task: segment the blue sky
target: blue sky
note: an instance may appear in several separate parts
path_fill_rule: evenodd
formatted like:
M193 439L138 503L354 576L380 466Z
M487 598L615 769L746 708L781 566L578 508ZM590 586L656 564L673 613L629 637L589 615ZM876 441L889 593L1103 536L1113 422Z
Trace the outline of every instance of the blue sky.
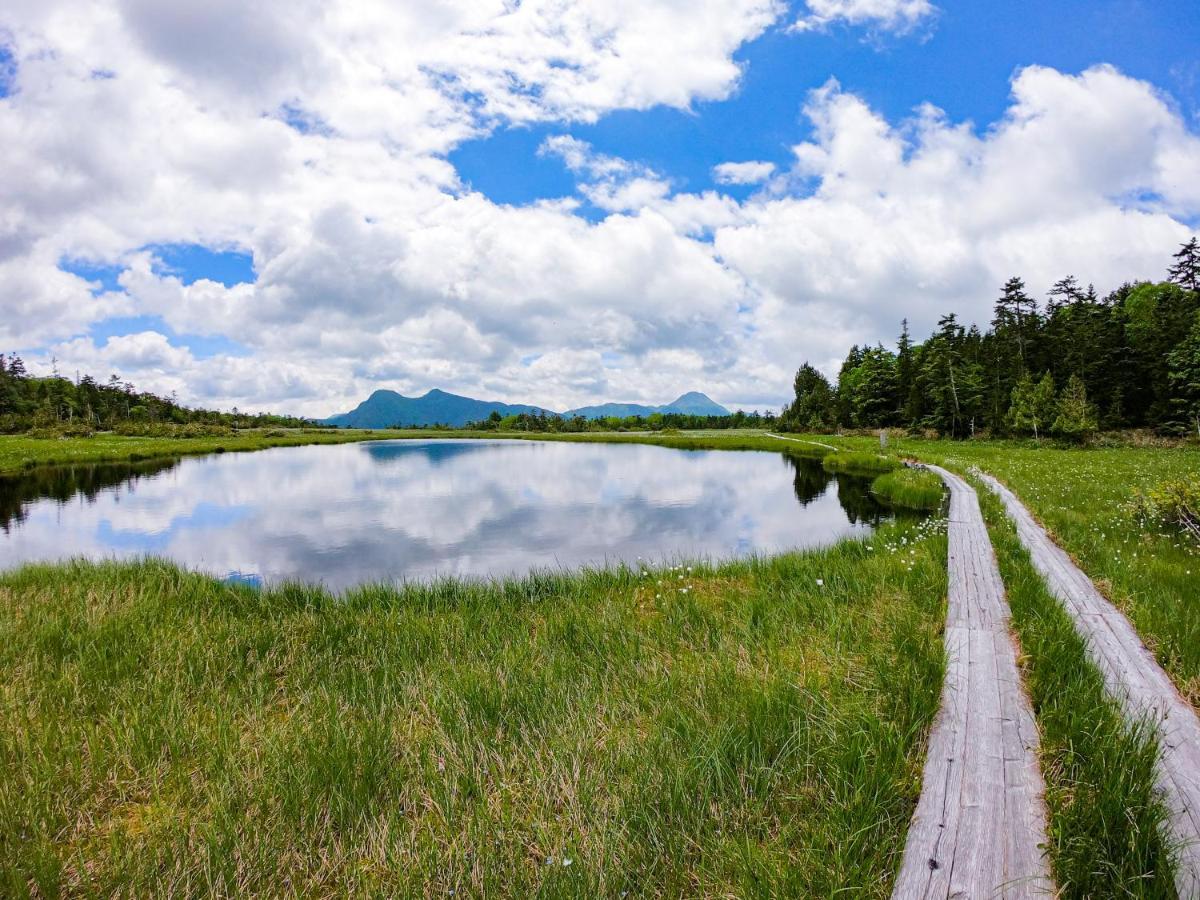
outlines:
M228 287L253 283L256 278L251 254L234 249L215 249L196 244L169 244L144 246L140 251L151 254L154 260L153 271L163 276L178 278L183 285L191 285L200 280L208 280ZM87 336L97 344L106 344L110 338L152 331L163 335L171 345L187 348L198 359L224 355L236 356L245 354L245 348L231 336L220 334L197 335L177 333L160 315L138 315L106 317L88 327ZM64 258L58 265L62 270L77 275L92 284L92 294L120 291L120 275L127 268L119 263L98 263L83 259Z
M945 311L986 322L999 283L1017 273L1038 293L1069 272L1108 291L1128 279L1161 277L1170 253L1200 222L1200 7L1147 0L959 2L928 0L586 0L378 5L335 0L320 19L288 0L174 0L170 3L62 0L54 10L24 3L0 9L0 139L8 151L0 214L0 349L22 351L32 368L110 372L197 404L322 415L348 408L378 387L419 395L432 388L565 409L605 401L663 402L694 389L733 407L778 407L802 361L833 372L850 344L893 340L902 316L920 337Z
M903 119L922 103L936 104L954 121L971 121L981 129L1003 116L1009 100L1011 78L1018 68L1040 64L1073 73L1098 64L1111 64L1168 92L1194 127L1200 119L1200 5L1162 0L1008 0L941 3L934 19L908 35L864 34L864 29L839 24L826 31L797 33L775 28L734 54L744 71L737 92L727 100L697 102L693 111L664 107L643 111L614 111L592 125L547 123L530 127L500 128L495 134L463 144L448 156L466 182L499 203L522 203L572 194L575 180L555 158L539 158L535 151L547 136L566 132L592 144L598 152L640 161L671 177L682 190L696 191L715 188L711 168L724 161L755 159L788 165L792 145L809 136L810 129L801 112L807 93L832 77L892 120Z

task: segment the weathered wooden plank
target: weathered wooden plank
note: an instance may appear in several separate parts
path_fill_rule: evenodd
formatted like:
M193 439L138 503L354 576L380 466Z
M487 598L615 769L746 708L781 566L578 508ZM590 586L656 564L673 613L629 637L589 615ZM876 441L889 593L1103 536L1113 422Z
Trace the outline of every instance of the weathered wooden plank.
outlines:
M952 868L950 896L977 896L978 888L1002 884L1006 879L1004 869L1005 846L1008 829L1005 817L1005 776L1002 753L1000 694L994 644L989 629L970 628L970 699L966 722L967 737L963 761L965 776L960 803L963 811L959 834L959 845Z
M1002 582L975 493L963 479L932 466L951 490L948 548L947 672L939 712L932 729L923 775L922 791L910 829L892 897L907 900L956 897L985 898L1020 898L1050 895L1054 890L1043 851L1045 840L1044 788L1037 760L1038 734L1030 705L1022 687L1008 624L1009 614Z
M1089 655L1102 674L1106 688L1131 722L1149 721L1159 730L1160 755L1156 765L1156 783L1168 807L1167 843L1176 848L1176 886L1180 897L1189 900L1200 898L1200 721L1191 705L1185 701L1136 632L1129 620L1101 594L1092 581L1050 537L1014 493L990 475L980 474L983 481L1000 497L1033 563L1046 582L1048 589L1064 606L1087 645Z
M930 736L923 781L923 788L908 834L905 858L923 859L923 864L902 867L894 888L894 897L909 900L948 894L951 869L945 863L953 858L958 832L960 807L957 800L961 793L963 776L962 761L967 731L959 725L965 720L968 700L969 631L961 627L948 627L946 631L947 670L942 692L941 705Z

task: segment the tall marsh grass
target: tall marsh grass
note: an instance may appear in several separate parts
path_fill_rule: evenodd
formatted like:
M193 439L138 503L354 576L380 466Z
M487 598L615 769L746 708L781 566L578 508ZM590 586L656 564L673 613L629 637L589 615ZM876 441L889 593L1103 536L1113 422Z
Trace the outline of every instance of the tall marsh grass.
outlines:
M941 508L945 500L946 492L940 477L924 468L902 468L879 476L874 479L870 489L873 494L891 505L916 510L935 511Z
M317 587L287 585L261 590L220 582L161 563L35 566L0 575L0 896L195 896L222 895L561 896L886 896L918 790L925 739L941 686L945 539L934 526L896 523L864 542L724 566L537 573L513 581L364 587L338 598Z
M901 464L895 457L860 451L840 451L826 454L822 460L824 468L829 472L868 475L890 472L900 468Z

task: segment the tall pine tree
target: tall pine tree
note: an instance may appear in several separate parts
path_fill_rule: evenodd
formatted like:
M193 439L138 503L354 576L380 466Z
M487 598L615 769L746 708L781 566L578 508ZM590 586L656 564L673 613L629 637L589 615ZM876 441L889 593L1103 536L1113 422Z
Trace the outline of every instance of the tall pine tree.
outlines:
M1172 255L1177 262L1169 268L1168 274L1169 280L1193 292L1200 291L1200 243L1194 235L1187 243L1183 244L1178 252Z

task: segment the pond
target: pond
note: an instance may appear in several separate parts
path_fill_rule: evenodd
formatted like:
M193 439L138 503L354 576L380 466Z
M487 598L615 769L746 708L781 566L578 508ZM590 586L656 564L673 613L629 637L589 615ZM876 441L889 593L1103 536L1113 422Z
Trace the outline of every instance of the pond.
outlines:
M442 575L501 576L538 568L739 557L829 544L847 536L865 534L892 514L869 495L869 479L825 473L819 461L770 452L688 451L633 444L421 439L288 448L121 465L95 465L39 470L0 481L0 567L81 556L97 559L161 556L196 570L257 583L296 579L342 589L363 582L426 579Z

